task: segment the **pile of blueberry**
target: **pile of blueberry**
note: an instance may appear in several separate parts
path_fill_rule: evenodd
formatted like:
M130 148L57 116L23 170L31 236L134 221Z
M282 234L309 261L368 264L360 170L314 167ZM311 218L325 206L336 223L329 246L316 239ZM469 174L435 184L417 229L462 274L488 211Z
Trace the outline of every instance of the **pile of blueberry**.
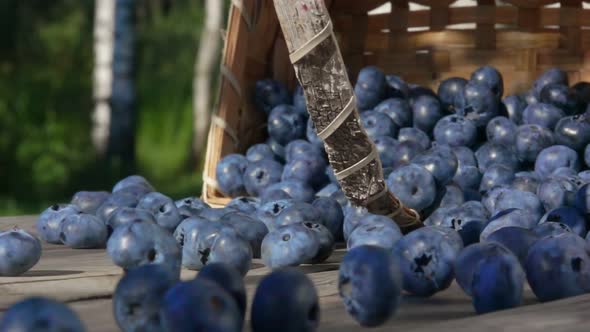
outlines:
M218 163L216 173L219 190L233 199L225 208L212 208L194 196L175 201L156 191L145 178L135 175L121 180L108 192L77 192L70 203L51 206L38 218L37 233L45 242L77 248L105 248L115 264L126 270L113 296L115 317L123 331L242 331L245 319L247 302L243 279L257 257L273 271L261 280L251 303L250 323L253 331L315 331L320 323L319 295L310 279L294 266L321 263L330 258L337 241L344 241L348 250L340 265L338 287L345 309L361 326L379 326L391 318L399 307L403 292L427 298L448 288L454 280L471 297L476 312L483 313L520 306L526 281L540 301L549 301L590 292L590 235L590 170L590 83L569 84L566 73L556 68L544 72L524 95L503 96L503 77L492 66L477 69L468 80L456 77L442 81L437 92L407 83L397 76L387 75L372 66L361 71L354 87L362 124L378 150L389 190L408 206L420 212L426 226L404 235L393 219L350 205L334 176L321 140L316 136L300 86L292 94L279 82L268 79L256 83L254 102L259 111L268 115L268 141L250 147L244 155L230 153ZM58 327L74 331L84 330L72 310L52 300L32 297L14 305L0 324L0 332L23 327ZM0 275L19 275L36 264L41 254L40 242L29 233L16 229L0 234ZM180 267L201 271L194 280L180 281Z

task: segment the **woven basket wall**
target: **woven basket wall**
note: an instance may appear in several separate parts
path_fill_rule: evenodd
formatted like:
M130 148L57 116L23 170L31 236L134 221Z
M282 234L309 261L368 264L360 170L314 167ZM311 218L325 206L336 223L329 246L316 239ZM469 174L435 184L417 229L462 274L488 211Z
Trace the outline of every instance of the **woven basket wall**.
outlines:
M512 0L500 1L434 0L394 1L372 0L326 0L350 78L355 79L359 70L365 65L377 65L387 73L400 75L407 82L421 84L436 89L440 81L451 76L468 77L473 70L482 65L489 64L497 67L504 76L505 94L523 92L542 71L555 66L568 72L571 83L590 80L590 8L590 2L575 0ZM221 71L222 77L218 104L209 133L204 172L203 199L213 206L221 206L230 201L215 189L215 166L224 155L236 152L243 153L250 145L265 141L264 115L256 111L252 104L253 87L257 80L270 77L282 81L293 89L296 80L286 47L274 9L273 0L234 0L230 9Z

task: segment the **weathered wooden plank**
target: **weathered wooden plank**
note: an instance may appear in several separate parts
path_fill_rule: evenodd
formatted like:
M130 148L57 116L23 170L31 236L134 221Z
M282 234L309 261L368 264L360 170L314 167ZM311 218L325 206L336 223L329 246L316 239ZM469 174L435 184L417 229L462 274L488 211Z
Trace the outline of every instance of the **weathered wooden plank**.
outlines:
M525 288L525 306L518 308L485 315L475 315L470 300L454 283L450 288L427 299L405 295L398 313L392 321L372 331L382 332L395 330L412 331L430 331L434 329L440 332L502 331L535 332L542 328L554 331L581 331L586 328L590 318L586 313L590 310L590 294L539 305L529 288ZM105 250L76 250L54 245L43 244L44 252L40 263L22 277L0 278L0 315L14 302L31 295L42 295L51 296L67 303L79 314L90 332L103 332L118 331L112 312L111 294L123 271L112 264ZM346 312L338 295L337 284L338 264L345 251L341 247L325 264L300 267L314 282L320 296L321 314L321 325L319 331L330 332L352 332L361 329ZM270 271L255 259L254 269L249 272L245 279L249 301L253 298L257 283ZM34 230L35 216L0 218L0 230L17 225L28 230ZM197 272L184 270L181 277L186 280L194 277ZM245 331L250 331L247 322Z

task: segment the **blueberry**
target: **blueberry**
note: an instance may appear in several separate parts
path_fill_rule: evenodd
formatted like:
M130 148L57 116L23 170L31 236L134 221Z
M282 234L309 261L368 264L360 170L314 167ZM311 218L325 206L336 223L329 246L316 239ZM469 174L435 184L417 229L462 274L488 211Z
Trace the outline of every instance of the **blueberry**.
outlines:
M208 221L201 218L190 218L185 220L179 225L174 234L174 238L182 248L182 265L187 268L193 270L199 270L208 263L219 262L230 264L240 271L241 275L245 275L250 268L252 256L252 249L249 244L244 238L240 237L235 229L225 223Z
M173 236L168 231L152 221L137 219L130 223L119 227L112 234L107 243L107 251L113 262L124 269L128 269L149 264L161 264L174 277L179 277L181 261L181 251Z
M251 146L246 153L246 159L251 162L254 162L266 159L275 160L276 157L271 147L267 144L263 143L259 143Z
M305 96L304 91L301 85L297 84L293 93L293 105L298 111L302 113L306 113L307 112Z
M518 190L508 190L500 193L497 197L495 204L495 210L491 212L494 214L500 211L513 208L520 208L527 211L527 212L534 220L538 221L545 212L542 203L538 197L532 193L528 192L522 192Z
M243 318L236 302L228 292L214 282L203 278L198 278L193 280L178 283L168 290L164 296L161 307L162 326L164 331L200 331L223 332L236 332L242 330L243 322Z
M373 138L373 142L379 154L380 159L383 167L394 167L396 162L397 154L397 146L400 144L394 138L387 136L378 136Z
M568 226L562 223L556 222L547 222L536 225L532 230L533 232L539 239L550 236L554 236L565 233L571 233L572 231Z
M480 234L485 225L485 215L483 215L477 211L468 208L468 206L463 205L448 210L441 219L440 225L454 230L459 234L464 245L469 245L479 241Z
M96 216L105 222L109 219L112 214L119 208L124 207L136 207L139 201L137 197L131 194L125 193L121 193L126 189L123 189L113 194L106 199L96 211Z
M453 268L457 282L461 288L467 295L472 296L473 277L477 267L477 263L488 257L501 256L513 256L509 249L496 242L483 242L473 244L466 247L459 253L454 262Z
M322 149L321 149L309 142L304 140L298 139L299 140L294 140L288 143L285 148L285 158L286 162L290 162L298 159L305 158L317 159L320 160L325 161L324 153Z
M456 207L462 205L465 201L465 196L462 190L459 186L452 184L445 186L444 192L444 196L442 198L440 202L439 207Z
M206 239L202 240L206 234L200 234L198 243L213 241L210 247L204 247L199 244L199 253L201 256L201 262L205 265L211 263L224 263L232 266L237 269L242 276L245 276L250 269L253 256L252 248L248 240L239 235L239 233L230 227L223 227L217 235L210 236ZM209 248L208 256L206 252Z
M586 216L590 215L590 184L586 184L579 188L576 194L575 201L575 206L580 212Z
M342 238L342 233L343 221L344 217L341 205L335 198L327 197L319 197L314 200L312 204L315 209L321 212L323 219L325 227L328 229L335 239L339 239Z
M405 141L397 144L396 149L392 153L388 154L388 158L387 162L390 162L389 166L394 170L402 166L410 164L412 160L424 152L424 150L420 144L414 141Z
M391 98L383 101L376 106L373 110L377 112L382 113L386 115L393 121L394 125L398 128L408 127L412 125L412 110L410 106L406 100L399 98Z
M289 206L285 207L279 214L273 222L273 224L268 225L269 230L273 230L279 227L291 224L305 222L312 222L324 224L324 219L322 213L322 211L318 209L311 204L302 202L295 202Z
M289 93L286 87L281 82L270 79L258 80L255 85L254 102L257 110L264 113L269 114L273 108L281 104L288 104L291 102Z
M347 242L350 234L354 231L354 229L360 225L364 217L369 214L368 210L364 207L358 206L353 206L349 205L344 208L343 232L344 238Z
M587 105L590 101L590 83L581 81L575 84L571 87L571 89L576 91L574 92L578 95L579 101L583 105Z
M386 75L387 91L387 95L397 98L407 98L409 95L409 88L407 84L403 80L403 79L398 76L394 75Z
M380 247L391 251L399 239L403 236L398 226L390 219L383 216L369 215L362 219L361 224L352 231L348 238L347 245L348 250L361 246L367 245ZM385 219L384 221L380 221L381 218Z
M338 184L334 183L330 183L316 193L315 196L319 198L326 197L332 198L338 202L342 208L348 203L348 201Z
M386 114L374 111L364 111L360 116L361 122L368 136L372 139L379 136L385 136L396 137L398 133L399 129L395 123Z
M181 217L185 217L193 216L197 214L201 211L206 208L210 208L210 206L197 197L185 197L185 198L175 201L175 204L179 211Z
M491 166L495 164L500 164L505 166L513 170L517 170L519 166L519 163L514 151L513 152L512 147L494 143L486 143L477 149L475 155L477 160L478 166L481 172L485 173L487 169Z
M523 113L523 124L535 124L548 129L553 130L559 120L565 116L564 112L558 108L552 105L542 103L538 103L527 106Z
M315 235L319 244L319 248L318 251L314 257L304 263L315 264L322 263L330 257L333 252L335 242L334 237L327 228L323 225L318 223L308 222L303 222L302 225L311 230Z
M459 115L449 115L439 120L434 128L434 138L438 143L448 145L452 147L457 146L471 146L475 141L477 129L472 121Z
M503 100L503 104L504 104L508 114L509 119L515 124L518 125L522 124L522 114L527 105L526 101L521 98L520 96L516 95L506 96Z
M77 206L72 204L55 204L45 210L39 217L36 223L36 230L42 240L54 244L62 244L59 236L61 228L61 225L67 216L80 213L81 212Z
M458 165L457 159L451 148L446 145L437 145L419 155L412 160L412 163L416 165L421 166L432 174L439 185L444 185L450 182L453 178L456 172Z
M538 239L538 237L534 230L539 226L535 226L533 230L519 227L504 227L497 230L488 235L486 241L491 242L496 242L504 246L512 252L518 259L520 263L524 266L529 249Z
M512 188L517 190L530 192L536 194L540 183L540 181L537 174L533 172L517 172L511 185Z
M514 208L510 208L505 210L500 211L494 215L492 217L482 231L480 237L480 241L485 241L489 235L498 230L505 227L519 227L529 229L531 229L537 225L538 219L525 209Z
M272 149L274 154L275 154L275 160L280 161L278 162L283 162L285 158L285 149L284 145L280 143L276 140L271 137L269 137L265 143L266 144Z
M436 194L436 186L434 178L430 172L424 168L417 165L411 164L400 168L392 172L387 179L387 184L392 193L404 203L404 205L417 210L422 210L428 207L434 202Z
M267 226L262 222L248 214L241 212L235 212L227 214L220 219L221 222L229 226L233 227L242 238L248 241L252 249L254 259L255 258L260 258L260 249L262 241L268 232Z
M457 110L462 108L464 104L464 99L463 92L464 88L468 81L466 79L459 77L452 77L446 79L441 82L438 88L437 92L440 99L443 110L449 113L455 113Z
M590 291L590 258L586 249L586 243L583 239L576 235L571 233L564 233L564 234L542 238L531 247L528 254L525 266L528 281L531 288L539 300L543 302L555 300L586 293Z
M398 255L403 278L403 288L410 293L420 296L430 296L449 287L453 279L453 269L452 265L458 253L457 247L446 237L439 231L435 230L430 227L425 227L413 231L405 236L397 242L394 252Z
M279 105L272 109L268 119L268 132L269 136L281 144L284 145L293 140L305 137L306 131L307 119L292 106L283 104L284 105Z
M373 246L362 245L350 250L343 258L339 268L338 287L340 296L348 313L363 327L375 327L383 324L395 314L401 301L402 278L399 265L394 256L385 249Z
M491 189L482 196L481 203L485 208L488 214L492 214L496 212L496 207L498 199L511 190L511 188L506 186L500 186Z
M554 170L560 167L569 167L579 172L580 166L580 162L577 153L569 147L561 145L555 145L544 149L540 152L535 163L535 172L538 173L541 178L544 178L551 174Z
M52 332L56 331L83 332L86 330L83 324L74 311L64 304L52 299L41 297L28 297L10 306L4 313L2 321L0 321L0 331L6 332L11 331L47 331Z
M40 259L42 250L40 241L37 238L25 231L16 227L8 231L0 232L0 276L17 276L26 272L34 266Z
M241 196L232 199L226 206L226 207L235 209L242 212L249 214L254 214L257 210L260 205L260 199L256 197Z
M462 115L468 119L472 120L477 127L485 127L491 119L498 115L499 111L499 101L498 97L488 86L478 82L470 81L465 85L463 93L464 93L465 103L463 108L457 111L457 115Z
M109 218L105 224L107 229L107 234L109 238L110 236L117 227L131 223L136 219L147 220L155 223L156 221L153 215L149 211L141 209L128 207L121 207L116 210Z
M578 173L578 177L583 184L585 184L590 183L590 170L586 170Z
M487 138L489 142L506 145L512 146L515 143L516 139L517 126L509 119L505 117L499 116L494 118L487 124L486 129Z
M221 208L206 208L202 210L195 216L198 217L204 218L211 221L218 221L225 215L232 212L239 211L234 207L226 207L228 206Z
M540 101L540 99L534 89L530 89L522 95L522 99L525 101L526 105L530 105L541 102Z
M242 196L246 194L246 190L244 184L244 173L248 165L248 161L244 156L237 154L229 154L222 158L216 166L216 177L219 188L220 191L224 194L231 197Z
M568 178L556 176L552 176L546 179L538 186L537 195L541 201L546 211L548 211L563 206L571 206L575 204L576 193L578 189L577 185L569 180Z
M457 159L458 163L457 170L453 178L453 182L459 186L462 190L477 189L480 184L482 175L477 166L477 162L473 153L469 148L460 146L452 149Z
M172 199L158 192L153 192L144 196L139 202L137 206L140 209L144 209L152 213L155 218L157 224L171 232L176 228L181 221L181 217L176 205Z
M583 154L585 164L590 167L590 144L588 144L585 148Z
M550 222L554 222L564 224L568 226L573 232L581 237L585 236L587 232L586 221L584 217L577 209L570 207L560 207L547 212L546 215L541 219L540 223Z
M403 142L410 141L417 143L423 150L430 148L431 144L430 139L427 134L423 131L417 128L409 127L401 128L398 134L397 138L399 142Z
M513 183L514 177L514 170L502 164L494 164L487 168L487 169L483 175L480 184L479 191L483 193L493 188L498 186L509 185Z
M568 77L566 73L560 69L556 68L550 68L541 74L533 84L533 90L536 96L540 96L542 89L546 86L554 83L558 84L562 84L568 86Z
M471 288L472 292L472 302L475 309L478 314L517 307L522 304L525 275L523 269L515 257L510 255L497 255L487 257L477 263L473 276Z
M280 199L276 200L269 201L260 206L256 213L256 218L263 222L267 227L275 225L275 220L284 209L289 206L295 203L295 201L291 199Z
M166 291L174 285L178 280L170 275L163 267L156 265L144 265L130 270L120 279L116 287L113 297L113 304L114 316L118 326L124 331L161 331L163 328L161 323L160 308Z
M260 201L260 206L269 202L277 200L293 200L293 198L288 194L284 191L279 189L270 189L270 191L267 187L258 198Z
M566 85L557 83L546 84L540 92L540 102L552 105L562 110L567 114L570 115L579 113L582 105L577 92L575 89L571 89Z
M281 180L286 181L293 180L302 182L314 188L318 189L330 181L325 173L326 165L325 160L311 156L309 157L302 157L289 161L284 167L282 171Z
M381 70L373 66L369 66L360 70L354 89L357 101L358 108L362 111L372 109L382 100L386 93L387 81L386 83L385 75Z
M130 186L139 186L144 187L153 191L154 189L152 185L143 177L139 175L131 175L121 180L115 184L112 190L113 193Z
M289 180L276 183L269 186L264 190L262 196L265 196L264 193L279 190L283 191L291 197L292 199L304 202L312 202L314 198L314 190L308 184L298 180ZM273 198L272 196L262 200L268 201L270 197L270 199L280 199L280 197Z
M292 332L311 332L317 330L320 320L320 309L318 295L313 282L302 272L293 268L284 268L270 273L261 280L256 289L252 305L251 316L251 327L253 332L273 332L277 331Z
M483 66L474 71L471 76L470 80L484 85L488 87L499 100L502 97L504 89L503 81L502 76L495 67L487 66Z
M424 96L436 98L435 99L440 102L437 95L436 94L431 88L414 84L410 84L408 85L409 91L409 93L407 98L411 106L413 107L417 100L418 99Z
M104 248L107 241L108 232L106 224L96 216L82 213L83 214L75 214L67 216L62 223L60 233L60 240L67 246L75 249L92 248Z
M247 298L244 280L238 270L230 265L222 263L210 263L201 269L197 276L198 279L206 279L214 282L230 294L235 301L242 317L244 319L246 312Z
M518 127L516 132L515 145L515 150L519 160L523 162L533 162L536 160L537 156L542 150L551 146L554 144L555 140L553 133L546 128L536 125L530 125L526 124Z
M564 117L558 122L555 128L555 133L556 143L558 144L567 146L576 151L580 151L586 147L590 141L590 119L588 119L586 115L576 115L574 116Z
M435 225L427 227L432 230L441 234L458 253L464 248L464 244L460 235L458 232L451 228L446 227L442 226Z
M110 195L110 193L105 191L80 191L75 193L71 201L71 204L76 205L81 212L92 214L96 213L96 211L100 206Z
M301 223L296 223L280 227L275 230L269 232L262 242L262 260L267 267L274 269L289 266L295 266L311 260L316 256L319 250L320 246L319 240L316 234L310 229L306 227Z
M283 170L283 166L278 162L270 160L261 160L261 161L250 163L245 170L243 178L245 187L248 194L252 196L259 196L264 189L273 184L280 182Z
M126 186L115 192L109 197L121 195L121 196L125 195L133 197L136 201L138 201L145 195L149 193L154 191L154 189L153 188L137 184L139 185L132 185Z
M421 95L414 100L412 105L413 115L413 127L417 128L427 133L431 133L439 119L443 117L443 111L442 113L440 102L434 97L427 95Z

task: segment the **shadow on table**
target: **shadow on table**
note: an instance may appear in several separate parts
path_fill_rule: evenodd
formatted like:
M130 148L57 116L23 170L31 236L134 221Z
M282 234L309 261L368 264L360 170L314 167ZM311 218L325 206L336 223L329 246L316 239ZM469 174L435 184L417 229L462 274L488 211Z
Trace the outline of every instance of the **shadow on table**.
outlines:
M83 273L85 271L69 270L33 270L27 272L22 275L18 276L21 277L37 277L58 276L63 276L79 274Z

